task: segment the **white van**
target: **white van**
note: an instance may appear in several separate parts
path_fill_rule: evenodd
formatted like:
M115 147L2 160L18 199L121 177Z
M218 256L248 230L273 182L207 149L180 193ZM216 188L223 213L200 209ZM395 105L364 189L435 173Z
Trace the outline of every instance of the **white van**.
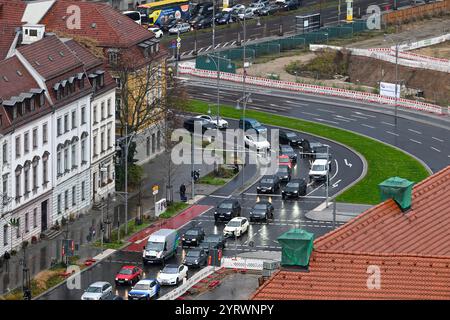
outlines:
M326 180L329 170L329 163L327 159L316 159L313 163L309 172L309 181L317 181Z
M160 229L149 236L147 244L143 248L143 261L144 265L147 263L165 263L165 261L176 254L177 248L179 244L180 237L177 230L171 229Z

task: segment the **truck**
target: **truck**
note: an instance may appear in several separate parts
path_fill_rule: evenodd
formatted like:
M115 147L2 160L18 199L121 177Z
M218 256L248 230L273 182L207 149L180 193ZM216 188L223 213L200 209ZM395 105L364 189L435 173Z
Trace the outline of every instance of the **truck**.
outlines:
M160 229L149 236L147 243L143 248L143 264L150 263L160 263L164 264L166 260L175 255L179 244L180 238L178 231L173 229Z

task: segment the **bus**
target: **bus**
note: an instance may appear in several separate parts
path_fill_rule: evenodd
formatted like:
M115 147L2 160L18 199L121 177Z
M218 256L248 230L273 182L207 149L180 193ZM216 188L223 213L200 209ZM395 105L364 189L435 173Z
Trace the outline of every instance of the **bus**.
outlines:
M175 18L178 20L188 21L190 17L190 9L189 11L190 1L188 0L162 0L140 5L137 9L141 15L142 24L147 25L156 25L161 27L164 22L169 19Z
M142 24L142 21L140 13L137 11L126 11L122 13L127 16L140 25Z

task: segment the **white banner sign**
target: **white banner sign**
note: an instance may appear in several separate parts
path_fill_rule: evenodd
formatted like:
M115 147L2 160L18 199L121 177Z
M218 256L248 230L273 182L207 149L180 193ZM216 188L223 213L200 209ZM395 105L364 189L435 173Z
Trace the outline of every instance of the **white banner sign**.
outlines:
M395 84L391 83L384 82L380 82L380 95L383 96L391 97L395 98ZM397 85L397 98L400 98L400 85Z

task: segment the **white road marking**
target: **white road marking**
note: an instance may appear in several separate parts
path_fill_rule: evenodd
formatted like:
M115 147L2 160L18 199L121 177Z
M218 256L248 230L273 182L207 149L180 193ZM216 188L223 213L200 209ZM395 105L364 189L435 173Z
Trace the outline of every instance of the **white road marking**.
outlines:
M410 129L407 130L415 133L418 134L423 134L421 132L416 130Z
M322 119L320 118L314 118L314 120L325 122L336 124L340 124L339 123L334 121Z
M229 42L225 42L223 46L223 47L227 46Z
M382 121L381 123L386 125L393 126L394 128L395 125L391 123L389 123Z
M209 51L212 46L211 44L210 47L209 45L205 51Z
M214 49L218 49L216 48L220 47L221 44L220 43L216 45Z
M385 132L387 133L395 136L399 136L399 134L388 131Z
M198 52L199 53L203 51L204 49L204 47L203 47L199 49Z
M284 103L291 104L295 106L309 106L309 104L307 103L296 102L288 101L284 101Z
M363 126L373 129L375 129L375 127L365 124L361 124L361 126Z
M328 110L323 109L319 109L318 107L317 111L318 110L329 113L335 114L336 112Z
M436 148L432 147L430 148L438 152L440 152L442 151Z
M362 115L368 117L375 118L377 117L373 115L369 115L361 112L354 111L355 114Z
M310 113L306 112L301 112L301 113L314 116L321 116L318 114Z
M444 142L444 140L434 137L431 138L440 142Z
M345 119L351 121L358 121L355 119L349 118L339 115L334 116L340 119Z
M235 45L236 41L233 41L231 44L231 46Z
M345 123L350 123L351 121L339 118L336 117L332 118L339 121L347 122Z
M412 139L408 139L411 141L419 144L422 144L422 142Z
M367 120L369 118L365 117L356 115L349 115L356 118L365 119Z
M227 199L231 198L232 195L227 196L217 195L208 195L211 197L216 198L220 198Z

